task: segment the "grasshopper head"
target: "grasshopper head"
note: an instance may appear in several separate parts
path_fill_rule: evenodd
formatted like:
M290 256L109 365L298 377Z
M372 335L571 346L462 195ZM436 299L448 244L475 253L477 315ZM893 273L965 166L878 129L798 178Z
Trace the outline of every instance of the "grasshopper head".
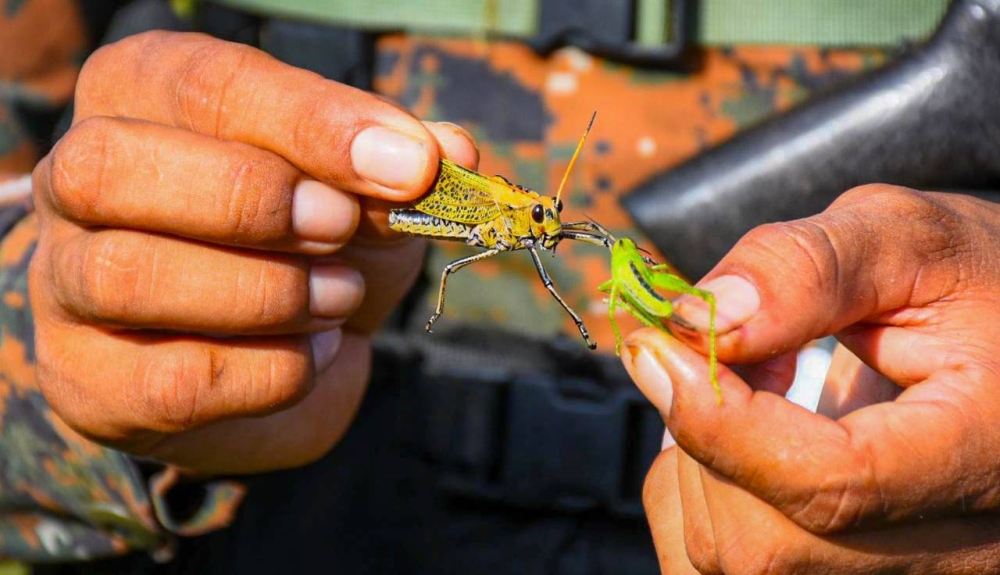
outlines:
M562 229L560 214L562 207L562 203L558 198L538 197L537 202L530 208L530 227L532 236L538 238L543 249L553 249L561 239Z

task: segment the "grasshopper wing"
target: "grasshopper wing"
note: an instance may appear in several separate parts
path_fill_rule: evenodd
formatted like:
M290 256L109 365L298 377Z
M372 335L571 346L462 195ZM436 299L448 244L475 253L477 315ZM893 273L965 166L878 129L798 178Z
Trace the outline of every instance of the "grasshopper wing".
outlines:
M432 191L413 205L416 210L454 222L473 225L495 220L501 217L501 210L497 199L510 188L499 181L462 167L448 160L442 159L438 179Z

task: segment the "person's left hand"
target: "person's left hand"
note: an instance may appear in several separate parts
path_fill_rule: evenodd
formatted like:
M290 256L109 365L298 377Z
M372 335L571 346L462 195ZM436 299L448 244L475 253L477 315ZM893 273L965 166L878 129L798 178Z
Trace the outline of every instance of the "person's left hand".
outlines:
M629 337L622 359L637 384L660 410L678 446L666 449L648 474L643 499L664 573L945 573L972 574L1000 572L1000 397L1000 307L995 296L1000 286L1000 207L961 196L919 193L889 186L871 186L846 194L821 215L796 222L763 227L745 237L701 285L715 291L720 303L719 355L726 363L746 364L738 373L720 365L723 405L717 405L705 356L681 341L649 328ZM783 399L796 368L794 350L808 340L835 333L843 344L835 353L818 415ZM697 301L687 300L677 310L690 323L701 326ZM705 337L679 330L681 337L703 349Z

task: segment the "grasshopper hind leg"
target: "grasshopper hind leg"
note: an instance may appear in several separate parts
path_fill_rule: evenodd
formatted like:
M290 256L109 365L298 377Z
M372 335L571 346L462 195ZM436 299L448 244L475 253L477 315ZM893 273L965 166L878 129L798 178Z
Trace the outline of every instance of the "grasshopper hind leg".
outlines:
M425 329L428 333L431 333L433 324L440 318L443 313L445 302L447 280L449 275L456 272L464 267L468 265L494 256L505 250L499 249L492 249L477 254L456 260L446 265L442 272L437 304L434 313L427 322Z
M584 323L577 313L565 302L555 289L552 281L542 264L539 254L534 246L529 246L527 249L531 255L536 268L545 287L570 316L571 316L589 349L594 350L597 346L590 338L589 333Z

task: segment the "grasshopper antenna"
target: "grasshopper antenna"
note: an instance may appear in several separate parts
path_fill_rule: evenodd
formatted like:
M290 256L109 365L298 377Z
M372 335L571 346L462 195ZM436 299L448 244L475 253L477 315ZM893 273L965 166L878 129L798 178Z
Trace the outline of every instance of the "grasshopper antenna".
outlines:
M575 150L557 191L555 203L558 211L561 211L561 194L576 161L582 149L584 143L591 129L596 118L597 112L594 111L589 123Z

